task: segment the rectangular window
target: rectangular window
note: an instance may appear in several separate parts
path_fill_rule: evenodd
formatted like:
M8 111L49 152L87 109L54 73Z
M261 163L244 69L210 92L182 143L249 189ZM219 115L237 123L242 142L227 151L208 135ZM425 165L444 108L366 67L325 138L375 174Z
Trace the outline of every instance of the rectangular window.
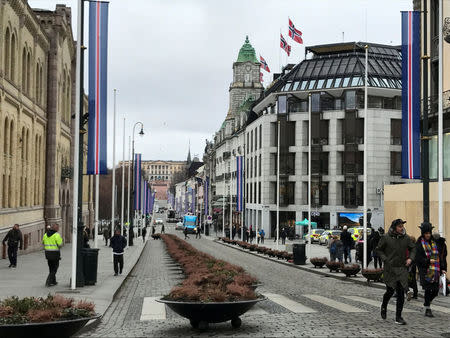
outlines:
M260 125L259 128L259 147L261 150L262 146L262 125Z
M314 112L321 112L320 99L320 93L313 93L311 96L311 111Z
M309 84L308 89L310 90L314 89L315 83L316 85L316 80L311 80Z
M261 204L261 193L262 195L261 188L261 182L258 182L258 203Z
M278 96L278 114L286 114L287 112L287 96L283 95L279 95L281 96Z
M401 145L401 139L402 123L401 119L391 119L391 145Z
M352 109L356 109L356 91L352 90L350 90L345 92L345 103L346 109L350 110Z
M317 89L322 89L324 85L325 81L325 79L320 79L319 81L318 79Z
M342 78L336 78L336 80L335 80L333 88L337 88L341 86L340 85Z
M249 154L249 143L250 145L249 140L249 133L247 133L247 143L246 143L247 145L246 149L247 147L247 154Z
M342 87L347 87L349 83L350 79L351 78L348 77L344 78L342 85Z
M301 88L301 90L305 90L307 86L308 81L302 81Z
M255 152L258 148L258 136L257 138L258 134L258 128L255 128L255 141L254 139L255 147Z
M325 88L332 88L332 83L334 79L328 79L326 82Z
M277 175L277 153L270 153L270 174L273 175Z
M258 160L259 168L259 176L260 178L262 174L261 171L262 167L261 160L261 153L259 156L259 162Z
M252 152L254 151L253 144L253 131L252 129L250 136L250 151Z
M400 176L401 174L401 152L391 152L391 166L390 164L391 170L391 175L396 176Z
M286 206L291 204L295 204L295 182L290 182L286 179L284 178L280 178L280 189L279 193L280 203L281 206Z

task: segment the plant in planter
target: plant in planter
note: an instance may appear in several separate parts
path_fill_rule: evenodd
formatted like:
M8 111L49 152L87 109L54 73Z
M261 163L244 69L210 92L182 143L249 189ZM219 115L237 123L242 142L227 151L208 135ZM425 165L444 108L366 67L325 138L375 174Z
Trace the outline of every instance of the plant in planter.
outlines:
M346 264L348 265L344 265L340 268L341 272L345 274L347 276L345 277L355 276L360 270L360 265L358 264Z
M166 304L177 313L191 320L191 326L206 329L209 322L220 322L231 320L233 327L239 327L241 323L239 316L245 312L257 302L261 300L254 291L254 287L257 283L256 279L248 274L240 267L215 258L197 250L186 242L173 235L162 235L170 256L180 264L186 276L182 284L175 287L160 301Z
M362 275L366 278L368 283L370 283L370 281L378 282L382 280L383 270L384 269L380 268L378 269L362 269Z
M276 254L275 251L276 250L268 249L266 250L266 254L270 256L271 257L275 257Z
M249 245L248 249L251 251L256 251L256 250L258 246L256 244L253 244Z
M28 297L20 299L15 296L0 301L0 337L7 337L40 336L53 337L56 331L60 337L71 336L85 325L90 320L98 317L94 310L94 304L86 301L76 301L71 298L66 298L61 295L49 295L45 298L40 298Z
M311 264L313 264L315 268L321 268L327 263L328 259L325 257L314 257L310 259Z
M331 272L335 271L336 272L344 265L340 262L336 261L327 261L326 264L327 267L330 271Z
M291 253L285 252L284 257L285 259L289 261L289 260L293 260L293 253Z

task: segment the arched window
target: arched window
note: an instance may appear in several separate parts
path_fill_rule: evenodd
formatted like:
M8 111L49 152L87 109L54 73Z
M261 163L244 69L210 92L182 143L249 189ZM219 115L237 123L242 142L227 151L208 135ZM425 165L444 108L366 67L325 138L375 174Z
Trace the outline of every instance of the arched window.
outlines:
M38 191L39 171L39 151L38 149L39 145L38 143L39 139L38 135L36 135L35 140L35 160L34 158L35 163L35 167L34 174L35 174L34 179L34 205L38 205Z
M43 98L45 90L43 87L44 86L43 77L43 69L42 65L40 65L39 70L39 82L40 94L39 101L43 106L44 104L44 100Z
M3 153L6 155L10 154L9 153L8 142L9 132L8 134L9 128L9 123L8 118L5 118L4 129L4 139L3 148L4 146ZM5 164L5 168L6 170L6 166Z
M64 71L62 88L61 97L61 114L63 118L63 121L67 122L66 121L66 82L66 72Z
M8 207L15 207L16 200L17 199L13 197L18 195L16 191L15 193L12 189L11 182L13 182L15 178L15 176L14 178L16 172L12 166L13 161L12 158L15 154L14 147L15 143L14 130L14 123L11 119L10 123L9 132L9 144L10 166L10 173L8 176L8 193L7 191L8 197Z
M17 44L16 40L16 36L13 32L11 39L10 67L10 78L12 82L15 82L16 80L16 48L17 50L16 44Z
M39 72L39 60L37 64L36 62L35 75L35 97L36 103L40 104L40 99L39 101L40 95L40 88L39 83L40 79Z
M21 81L22 87L22 91L25 92L26 92L27 84L26 86L27 76L27 55L25 47L23 48L22 57L22 83Z
M26 90L27 94L31 95L30 94L30 90L31 76L32 76L31 71L32 73L31 64L31 54L29 51L27 54L27 76L26 83L27 81Z
M70 126L71 116L71 82L69 74L67 77L67 89L66 106L67 122Z
M7 78L10 78L10 49L11 39L9 27L7 27L6 30L5 38L4 51L4 71Z

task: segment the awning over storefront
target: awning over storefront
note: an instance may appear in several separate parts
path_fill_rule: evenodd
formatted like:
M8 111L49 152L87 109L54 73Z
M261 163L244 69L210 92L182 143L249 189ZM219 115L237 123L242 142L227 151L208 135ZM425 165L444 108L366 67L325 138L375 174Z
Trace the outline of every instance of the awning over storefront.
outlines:
M305 226L309 226L309 222L307 218L306 218L302 221L296 221L295 225ZM313 228L317 228L317 223L311 221L311 227Z

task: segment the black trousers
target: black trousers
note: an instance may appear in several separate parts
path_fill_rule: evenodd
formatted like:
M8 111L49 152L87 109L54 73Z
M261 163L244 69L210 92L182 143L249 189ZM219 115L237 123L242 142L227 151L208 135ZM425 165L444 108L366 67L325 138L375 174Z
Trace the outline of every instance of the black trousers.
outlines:
M47 261L49 269L49 274L47 278L46 285L55 284L56 284L56 274L59 267L59 259L47 259Z
M425 292L424 299L425 297L424 305L425 307L429 307L433 299L438 295L439 289L439 283L432 283L434 284L429 284L426 286L425 287Z
M381 307L386 308L390 299L393 295L396 290L397 295L396 310L396 317L401 317L402 312L404 303L404 289L399 281L398 283L397 281L396 287L395 289L389 286L386 286L386 291L383 297L383 302Z
M286 238L283 238L282 236L282 244L285 244Z
M114 268L114 272L117 273L122 273L124 263L123 256L124 255L119 255L113 254L114 260L113 259Z
M373 256L374 260L374 266L376 270L378 265L381 269L382 267L382 262L381 258L377 256Z
M16 266L17 262L17 259L18 245L8 245L8 257L11 265L12 265Z

